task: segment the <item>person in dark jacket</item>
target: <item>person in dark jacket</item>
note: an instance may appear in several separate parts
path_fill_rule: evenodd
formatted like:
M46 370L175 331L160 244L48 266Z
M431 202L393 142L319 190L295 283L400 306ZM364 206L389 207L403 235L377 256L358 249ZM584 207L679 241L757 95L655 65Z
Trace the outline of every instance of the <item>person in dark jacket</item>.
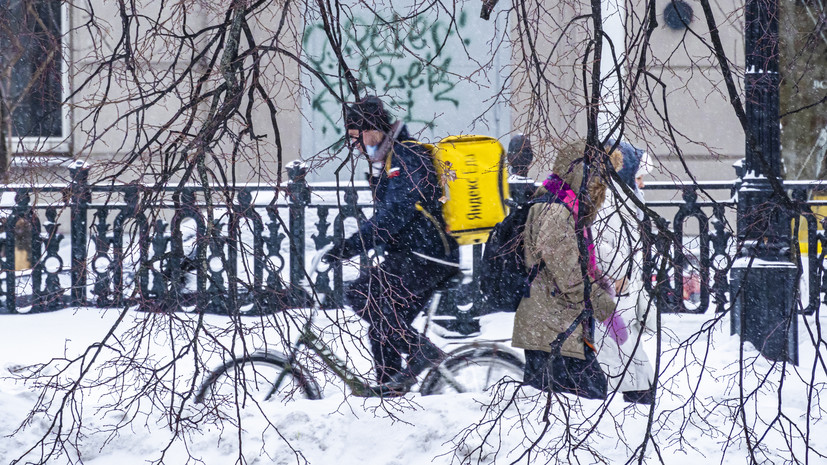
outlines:
M429 150L411 139L406 127L399 121L392 122L381 101L375 97L367 97L348 107L345 114L345 125L351 147L367 156L371 164L370 182L374 196L374 214L370 219L362 222L357 233L334 246L323 258L327 263L354 256L381 245L384 250L384 259L380 264L363 268L358 278L349 285L345 293L345 302L370 325L368 335L371 342L377 376L382 392L404 392L414 383L421 372L444 358L444 353L426 338L411 327L411 323L431 296L435 288L459 272L459 248L457 243L445 230L439 198L442 194ZM403 354L407 354L406 369L402 369Z
M509 166L509 174L526 178L529 174L529 169L534 157L531 141L529 137L523 134L517 134L511 138L509 144L507 154L507 158Z
M521 134L516 134L510 141L507 153L507 158L509 166L509 177L510 193L512 200L518 204L524 204L528 202L536 189L534 180L528 177L529 173L529 169L534 157L531 141L528 136Z

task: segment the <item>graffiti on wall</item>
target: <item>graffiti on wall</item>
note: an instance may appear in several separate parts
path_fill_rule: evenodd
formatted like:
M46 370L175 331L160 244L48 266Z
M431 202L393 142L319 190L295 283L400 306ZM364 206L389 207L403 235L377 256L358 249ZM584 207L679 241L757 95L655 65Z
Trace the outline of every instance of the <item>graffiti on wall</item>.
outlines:
M411 19L402 20L395 18L389 21L376 17L372 21L350 20L341 25L344 58L360 83L360 93L380 95L394 107L396 117L421 128L434 129L436 115L459 111L462 93L458 84L464 73L462 61L467 61L467 47L472 46L472 39L462 32L469 28L465 12L459 15L457 23L452 27L449 18L438 20L421 15ZM310 103L313 138L324 140L325 146L316 145L317 150L334 143L341 134L341 106L325 87L316 83L311 86L313 92ZM308 63L323 76L330 88L345 91L344 83L339 78L338 62L321 24L308 27L303 39L303 47ZM354 100L351 95L345 94L346 100Z

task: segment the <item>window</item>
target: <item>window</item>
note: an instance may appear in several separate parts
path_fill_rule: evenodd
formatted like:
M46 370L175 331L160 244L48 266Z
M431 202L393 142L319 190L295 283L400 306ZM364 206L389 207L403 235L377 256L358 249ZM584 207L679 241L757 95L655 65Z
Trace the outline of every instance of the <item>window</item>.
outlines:
M10 125L13 151L37 151L41 152L58 149L64 138L64 113L61 103L63 99L62 57L63 17L60 0L0 0L0 90L6 124Z
M781 146L787 179L827 179L827 27L823 0L798 0L779 2L779 66L781 77L779 96L781 123Z

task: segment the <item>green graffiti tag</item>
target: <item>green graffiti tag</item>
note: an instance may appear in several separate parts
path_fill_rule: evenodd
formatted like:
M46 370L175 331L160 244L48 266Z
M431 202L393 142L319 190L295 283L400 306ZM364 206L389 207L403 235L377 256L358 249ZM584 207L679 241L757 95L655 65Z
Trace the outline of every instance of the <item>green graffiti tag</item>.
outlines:
M394 106L406 109L406 114L398 116L409 122L421 123L432 129L434 122L426 117L428 108L436 104L448 104L457 109L460 103L457 88L456 66L448 51L465 50L457 46L459 39L456 32L447 21L435 20L421 15L405 21L396 16L388 22L375 16L372 22L355 19L342 24L343 43L342 50L346 61L359 81L361 93L389 96ZM338 88L338 61L328 42L322 24L308 27L303 38L303 47L309 64L320 73L332 88ZM339 132L337 125L341 118L341 107L323 86L312 86L317 89L310 102L317 121L313 131L323 137ZM461 30L466 24L466 14L462 12L457 24ZM470 45L470 39L463 39L463 45Z

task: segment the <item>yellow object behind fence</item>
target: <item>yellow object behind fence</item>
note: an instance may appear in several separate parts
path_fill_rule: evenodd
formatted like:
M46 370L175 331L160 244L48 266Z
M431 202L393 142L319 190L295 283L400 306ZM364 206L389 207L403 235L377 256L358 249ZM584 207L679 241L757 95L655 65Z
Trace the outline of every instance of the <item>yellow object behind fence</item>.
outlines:
M31 248L32 244L32 226L30 222L23 218L18 218L14 228L15 244L14 254L15 260L15 271L30 269L32 266Z
M505 160L505 152L499 141L493 137L474 135L447 137L438 142L432 150L437 173L443 188L443 214L448 230L461 245L485 242L492 228L506 216L508 209L505 200L510 197Z
M799 248L801 255L805 255L809 252L808 234L807 227L808 223L806 218L802 216L800 220L798 235ZM816 218L817 231L823 231L822 222L827 216L827 205L810 206ZM811 200L823 201L827 200L827 193L818 193L813 195L813 199ZM817 253L820 254L822 250L820 242L817 249ZM793 221L792 227L794 227L794 219Z

